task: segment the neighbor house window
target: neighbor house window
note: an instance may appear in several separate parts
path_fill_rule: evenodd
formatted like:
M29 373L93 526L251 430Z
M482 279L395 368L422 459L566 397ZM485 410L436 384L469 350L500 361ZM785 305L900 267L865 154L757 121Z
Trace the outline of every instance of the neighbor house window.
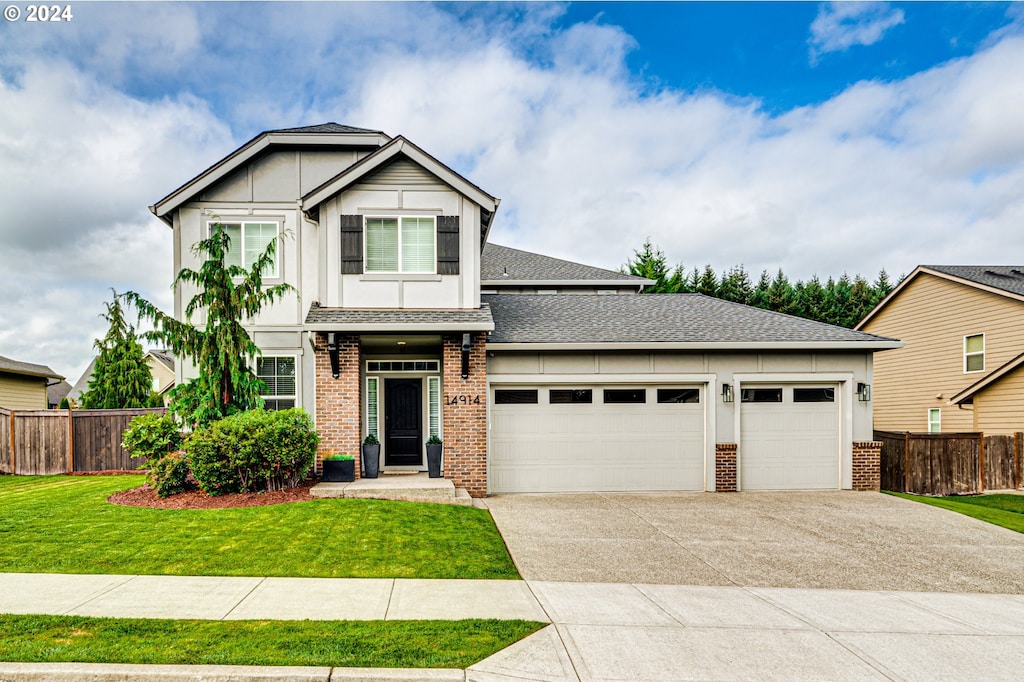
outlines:
M248 270L278 236L279 228L278 222L253 222L243 221L218 223L230 238L229 250L225 257L225 264L231 266L238 266ZM261 273L263 277L279 277L280 248L279 243L271 262Z
M297 389L296 380L296 358L292 356L264 356L257 359L257 375L266 385L265 393L260 396L264 399L266 410L276 410L292 408L296 406Z
M366 273L434 273L436 269L435 238L435 217L382 217L380 218L367 218L365 225Z
M984 334L978 334L964 337L964 373L984 371L985 365L985 345Z
M941 432L941 410L937 408L928 409L928 433L937 433Z

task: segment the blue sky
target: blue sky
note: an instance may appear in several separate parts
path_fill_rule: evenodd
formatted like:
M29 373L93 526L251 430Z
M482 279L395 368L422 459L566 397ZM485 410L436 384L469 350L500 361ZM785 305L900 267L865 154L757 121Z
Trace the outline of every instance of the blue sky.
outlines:
M74 380L90 359L92 340L104 334L99 314L111 288L139 290L161 305L170 306L171 234L146 207L262 130L334 121L405 135L503 200L491 235L494 242L617 269L648 236L677 264L725 269L741 263L753 273L781 268L794 277L907 272L919 263L1021 263L1024 215L1024 8L1006 3L275 3L76 2L66 23L0 22L0 288L0 355L50 365Z

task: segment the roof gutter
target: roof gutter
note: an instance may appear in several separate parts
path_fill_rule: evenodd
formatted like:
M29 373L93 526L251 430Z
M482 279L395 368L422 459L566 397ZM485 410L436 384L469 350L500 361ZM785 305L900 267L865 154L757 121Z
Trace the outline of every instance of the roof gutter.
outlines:
M489 332L494 330L494 322L440 323L386 323L376 322L372 323L319 322L303 324L304 331L321 332L394 333L398 332L407 333L464 332L477 331L485 331Z
M629 280L625 279L615 280L589 280L583 279L561 280L538 280L492 279L481 281L481 287L492 286L556 286L560 287L575 286L604 286L620 288L644 287L656 283L650 280L644 279Z

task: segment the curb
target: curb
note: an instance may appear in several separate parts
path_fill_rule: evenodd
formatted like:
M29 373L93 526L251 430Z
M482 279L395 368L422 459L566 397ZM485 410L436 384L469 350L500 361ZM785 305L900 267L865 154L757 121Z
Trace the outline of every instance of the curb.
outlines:
M0 682L133 682L139 680L146 682L417 682L466 682L466 671L458 669L417 669L349 668L283 666L276 667L215 665L145 665L78 663L14 663L0 662Z

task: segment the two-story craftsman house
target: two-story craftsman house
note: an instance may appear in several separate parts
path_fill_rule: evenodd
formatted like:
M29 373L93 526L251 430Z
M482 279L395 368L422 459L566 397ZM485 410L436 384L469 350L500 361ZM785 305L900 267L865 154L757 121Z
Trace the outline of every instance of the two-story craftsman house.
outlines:
M877 488L878 445L872 442L870 391L873 351L900 346L897 341L695 295L638 295L647 280L488 243L499 200L401 136L330 123L262 133L155 204L151 211L174 229L175 269L195 264L189 248L219 222L233 235L232 262L245 266L276 237L278 254L265 282L289 282L299 291L252 320L249 328L262 353L256 369L268 385L267 407L300 406L314 414L324 451L355 453L368 432L381 438L381 470L423 470L425 439L434 433L444 440L444 475L476 496L497 492L556 491ZM191 291L177 291L174 312L180 317ZM175 365L179 381L196 371L180 361Z

